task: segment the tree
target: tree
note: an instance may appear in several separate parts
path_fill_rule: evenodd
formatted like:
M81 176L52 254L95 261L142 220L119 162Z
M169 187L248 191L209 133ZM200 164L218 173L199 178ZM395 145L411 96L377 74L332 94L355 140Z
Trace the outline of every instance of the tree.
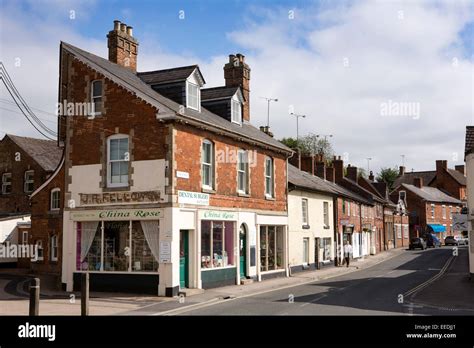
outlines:
M325 138L321 138L311 132L307 135L299 138L299 141L291 137L282 139L281 142L287 146L295 150L298 148L298 142L301 153L312 154L322 154L326 160L331 160L334 154L334 152L331 143Z
M385 182L390 191L394 189L393 185L399 173L397 168L396 167L392 168L388 167L383 167L377 175L376 180L379 182Z

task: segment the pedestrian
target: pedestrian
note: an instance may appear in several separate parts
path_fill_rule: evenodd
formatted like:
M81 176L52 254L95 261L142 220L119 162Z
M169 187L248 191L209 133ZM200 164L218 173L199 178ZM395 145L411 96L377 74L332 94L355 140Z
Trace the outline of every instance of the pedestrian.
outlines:
M348 240L347 242L346 240L344 247L344 255L346 266L347 267L349 267L350 259L352 252L352 247Z

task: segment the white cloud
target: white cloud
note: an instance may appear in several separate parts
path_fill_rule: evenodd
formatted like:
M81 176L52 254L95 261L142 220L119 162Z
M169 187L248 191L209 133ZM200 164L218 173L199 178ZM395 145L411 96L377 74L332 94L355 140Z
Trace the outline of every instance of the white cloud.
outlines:
M300 124L300 134L311 133L334 134L334 147L339 154L348 152L350 163L366 168L366 157L372 157L371 168L398 165L401 161L400 154L406 154L406 167L418 170L434 168L435 159L448 159L451 165L462 162L462 157L465 124L473 124L472 80L473 62L468 60L459 39L459 32L472 18L472 5L468 2L439 3L417 2L388 2L384 1L328 4L303 8L249 8L250 13L239 30L228 33L228 39L239 45L252 69L251 90L252 121L257 126L266 124L266 103L260 96L278 97L280 101L271 105L271 127L278 138L295 135L295 120L288 115L288 106L293 104L296 112L309 115ZM53 112L57 97L59 40L63 40L106 58L106 31L101 38L93 39L79 35L78 24L87 25L87 15L72 23L63 18L69 8L94 8L93 2L81 7L69 3L60 6L53 2L36 11L36 16L27 16L15 7L2 8L0 18L3 28L1 36L1 56L18 88L30 105ZM213 56L203 61L190 52L177 54L165 50L145 32L140 38L139 71L199 63L209 87L223 84L223 66L227 61L227 55ZM390 100L396 102L419 102L421 112L419 120L406 116L380 116L381 104ZM1 110L0 131L28 135L37 135L22 116ZM15 57L21 57L21 68L14 67ZM288 10L295 10L295 19L288 19ZM0 98L10 99L2 87ZM54 121L54 117L40 114L40 116ZM213 45L201 36L204 45ZM136 28L145 23L131 23ZM1 101L0 107L9 107ZM455 57L458 65L452 65ZM123 9L132 17L130 10Z

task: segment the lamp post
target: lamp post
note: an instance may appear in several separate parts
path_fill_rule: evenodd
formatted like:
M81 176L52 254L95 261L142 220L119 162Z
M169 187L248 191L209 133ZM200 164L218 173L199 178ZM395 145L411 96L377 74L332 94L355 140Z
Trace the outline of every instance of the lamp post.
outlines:
M304 118L307 116L302 114L297 114L293 112L289 115L292 115L296 117L296 122L297 130L296 128L297 133L297 137L296 139L298 150L299 148L299 118Z
M270 102L275 101L273 102L278 102L278 98L275 98L261 97L267 101L267 127L269 127L270 113Z

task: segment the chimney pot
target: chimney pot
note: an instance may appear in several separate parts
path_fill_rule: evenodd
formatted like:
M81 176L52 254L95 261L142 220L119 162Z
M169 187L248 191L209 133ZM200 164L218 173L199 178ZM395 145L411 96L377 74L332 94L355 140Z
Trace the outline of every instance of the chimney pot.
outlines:
M118 31L120 30L120 26L121 22L118 20L114 20L114 31Z
M126 27L128 26L124 23L121 23L120 28L120 29L122 32L126 32Z
M352 167L349 165L348 164L347 170L347 174L346 176L353 181L357 182L358 176L358 171L357 167Z
M133 27L131 26L127 26L126 30L127 34L127 35L132 36L134 35L132 35L133 31Z
M114 29L108 32L107 38L108 40L108 53L109 61L130 69L134 72L136 72L137 65L138 43L136 39L132 35L132 27L125 24L116 19L114 22Z
M374 179L373 171L370 171L369 178L369 180L373 182L375 178Z

